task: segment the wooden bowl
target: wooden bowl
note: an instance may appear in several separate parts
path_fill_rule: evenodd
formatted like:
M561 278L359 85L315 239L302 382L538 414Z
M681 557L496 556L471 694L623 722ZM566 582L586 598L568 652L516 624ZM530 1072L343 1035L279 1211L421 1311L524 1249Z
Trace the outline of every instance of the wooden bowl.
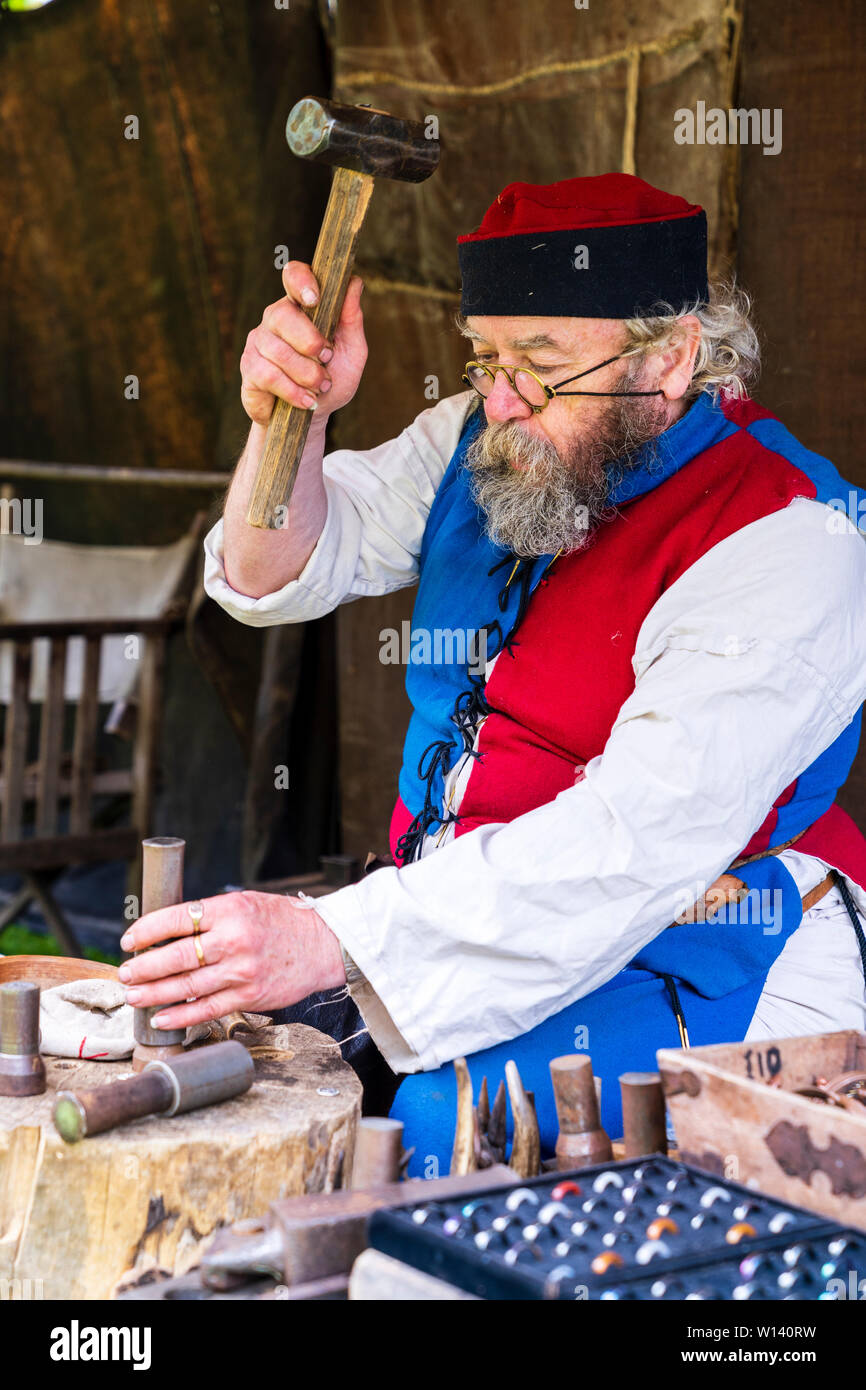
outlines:
M70 958L46 955L13 955L0 958L0 984L15 980L24 980L34 982L44 989L79 980L96 978L117 979L117 967L106 963L76 958Z

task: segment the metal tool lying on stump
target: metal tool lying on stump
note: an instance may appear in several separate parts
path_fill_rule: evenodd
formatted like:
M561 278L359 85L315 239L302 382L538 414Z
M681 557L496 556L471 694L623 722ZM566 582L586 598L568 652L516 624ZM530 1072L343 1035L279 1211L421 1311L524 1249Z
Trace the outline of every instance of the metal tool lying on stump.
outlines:
M0 1095L18 1097L42 1094L46 1087L46 1069L39 1051L40 1031L40 987L33 982L11 981L0 986Z
M241 1043L230 1041L197 1048L180 1056L151 1061L138 1075L83 1091L62 1091L58 1093L54 1110L54 1123L62 1138L69 1143L109 1130L137 1118L153 1115L172 1116L233 1098L248 1090L254 1079L253 1059Z
M438 166L440 147L425 125L375 110L306 97L294 105L287 120L286 138L292 152L300 158L336 166L327 207L312 264L321 295L309 317L329 343L336 331L354 263L355 249L376 177L415 183L427 179ZM281 529L313 414L277 398L269 425L264 450L259 464L247 516L248 523L259 528Z

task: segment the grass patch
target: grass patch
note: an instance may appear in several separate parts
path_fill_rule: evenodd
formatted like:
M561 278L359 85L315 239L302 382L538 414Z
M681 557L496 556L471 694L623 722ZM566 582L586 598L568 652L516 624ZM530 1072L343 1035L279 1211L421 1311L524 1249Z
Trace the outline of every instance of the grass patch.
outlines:
M0 932L0 955L50 955L59 956L63 954L61 947L53 937L40 934L18 923L11 923ZM116 965L121 964L121 954L109 954L95 947L84 947L84 955L86 959Z

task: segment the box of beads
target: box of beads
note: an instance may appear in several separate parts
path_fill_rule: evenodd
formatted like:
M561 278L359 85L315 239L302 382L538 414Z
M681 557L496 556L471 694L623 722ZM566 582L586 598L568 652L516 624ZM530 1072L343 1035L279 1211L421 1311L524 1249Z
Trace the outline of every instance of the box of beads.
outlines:
M674 1126L680 1158L714 1174L735 1178L777 1197L847 1225L866 1230L866 1034L849 1030L830 1034L747 1043L660 1050L657 1055L668 1110Z

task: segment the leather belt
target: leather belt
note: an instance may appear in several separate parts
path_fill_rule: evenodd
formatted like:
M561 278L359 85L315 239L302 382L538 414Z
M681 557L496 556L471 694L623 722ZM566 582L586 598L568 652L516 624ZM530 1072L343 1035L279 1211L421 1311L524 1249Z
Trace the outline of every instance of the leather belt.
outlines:
M744 881L729 873L721 875L707 890L705 894L688 910L675 919L675 925L702 920L706 920L708 911L712 914L720 910L724 905L742 900L748 892ZM802 897L802 910L804 914L824 897L837 882L836 870L830 870L826 877Z
M802 909L804 914L813 906L823 898L837 882L837 875L836 870L830 870L826 877L802 898Z

